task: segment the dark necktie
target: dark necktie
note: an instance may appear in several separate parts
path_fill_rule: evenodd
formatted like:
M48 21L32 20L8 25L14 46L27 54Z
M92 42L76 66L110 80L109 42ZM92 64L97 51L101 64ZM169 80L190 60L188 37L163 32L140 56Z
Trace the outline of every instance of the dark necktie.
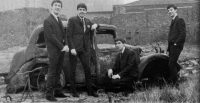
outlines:
M84 31L85 33L86 30L85 21L83 17L81 20L83 25Z
M174 19L172 19L171 24L173 24L174 23Z
M121 51L119 54L119 68L121 69L122 56L123 55Z
M59 17L57 17L58 23L61 28L62 28L62 23Z
M120 57L120 61L121 59L123 54L122 53L121 51L119 55Z
M60 25L61 22L59 17L57 17L58 22Z

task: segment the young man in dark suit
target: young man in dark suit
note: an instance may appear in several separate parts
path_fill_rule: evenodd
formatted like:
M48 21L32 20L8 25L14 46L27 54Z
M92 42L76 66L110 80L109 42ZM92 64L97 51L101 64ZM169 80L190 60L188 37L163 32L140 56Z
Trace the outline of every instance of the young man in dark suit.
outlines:
M172 19L169 32L168 37L168 44L167 53L169 56L169 68L170 74L169 79L168 81L173 84L177 81L178 77L177 74L179 70L177 69L180 69L175 67L177 67L176 64L180 54L183 49L186 36L186 28L185 21L181 18L178 17L177 11L177 7L174 5L169 5L167 8L169 14Z
M61 91L61 86L59 82L60 80L61 66L63 62L64 52L68 52L69 51L68 46L65 46L65 37L64 28L59 17L60 12L62 7L62 2L59 0L53 0L51 4L51 11L49 17L47 17L44 21L44 35L48 53L49 62L49 66L47 75L46 94L46 99L50 101L56 101L58 100L54 97L66 97Z
M115 42L116 48L120 51L116 58L114 65L112 69L108 69L108 71L106 77L105 76L104 80L106 87L107 85L106 90L108 90L117 86L121 87L122 88L126 91L128 91L128 88L132 87L133 83L137 81L138 81L138 66L140 62L140 59L138 54L132 50L128 49L130 48L125 47L125 40L120 38L116 39L115 38Z
M69 53L70 65L71 63L70 73L69 73L71 78L70 79L71 91L73 96L75 97L79 97L79 96L76 90L75 79L75 74L77 62L77 57L79 58L83 67L85 75L87 91L88 95L96 97L98 97L98 96L94 90L92 89L91 72L89 63L90 55L90 50L92 46L91 39L93 35L92 31L97 28L97 24L93 24L90 20L85 17L85 16L87 12L87 6L83 3L81 3L77 5L77 12L78 12L77 16L72 17L68 20L67 35L68 42L70 51Z

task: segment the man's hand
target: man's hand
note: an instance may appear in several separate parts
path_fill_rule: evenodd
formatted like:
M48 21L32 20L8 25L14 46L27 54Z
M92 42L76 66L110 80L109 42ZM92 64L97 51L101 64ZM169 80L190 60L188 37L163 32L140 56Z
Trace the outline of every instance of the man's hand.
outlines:
M77 53L75 49L71 49L71 54L73 55L77 55Z
M166 51L166 55L169 56L169 51Z
M67 28L65 27L67 27L68 21L62 21L63 27Z
M113 70L111 69L109 69L108 72L108 77L111 78L113 74Z
M120 79L120 77L117 73L116 75L114 75L113 74L112 79Z
M93 24L91 28L91 30L95 30L98 26L97 24Z
M168 46L165 50L165 55L169 56Z
M174 42L174 46L177 46L176 42L175 44Z
M69 52L69 49L67 45L65 45L61 51Z

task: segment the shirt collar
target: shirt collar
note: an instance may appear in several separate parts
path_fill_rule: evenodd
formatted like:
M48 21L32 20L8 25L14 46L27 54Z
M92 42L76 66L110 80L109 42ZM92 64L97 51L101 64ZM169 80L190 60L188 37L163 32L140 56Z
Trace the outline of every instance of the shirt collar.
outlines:
M173 19L174 21L177 16L177 14L175 14L175 15L172 19L172 21Z
M123 47L122 51L122 55L124 53L125 49L125 47Z
M58 21L58 16L53 13L51 13L56 20Z
M82 20L84 20L84 17L80 17L78 14L78 17Z

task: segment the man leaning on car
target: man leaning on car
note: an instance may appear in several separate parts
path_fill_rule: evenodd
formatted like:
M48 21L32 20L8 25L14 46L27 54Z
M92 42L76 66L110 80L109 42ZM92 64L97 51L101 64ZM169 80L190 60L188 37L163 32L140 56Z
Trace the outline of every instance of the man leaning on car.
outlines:
M89 62L90 57L91 41L92 35L93 37L92 31L96 29L98 26L98 25L93 23L87 18L86 17L87 12L87 8L86 4L82 3L81 3L77 5L77 16L76 16L69 18L68 22L67 31L67 39L69 46L70 50L69 54L70 66L71 66L70 71L70 83L72 95L74 97L79 97L79 95L77 92L75 82L75 74L77 63L77 58L79 58L84 70L84 75L85 73L87 92L89 96L91 96L98 97L98 96L91 86L92 84L91 72Z

